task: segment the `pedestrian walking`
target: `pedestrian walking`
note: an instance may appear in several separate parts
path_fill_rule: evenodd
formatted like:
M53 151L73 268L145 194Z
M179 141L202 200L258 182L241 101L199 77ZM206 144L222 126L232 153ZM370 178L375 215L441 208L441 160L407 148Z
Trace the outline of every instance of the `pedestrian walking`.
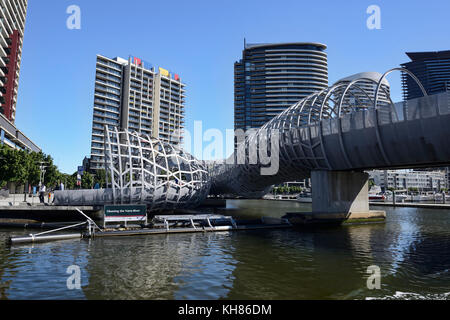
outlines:
M40 203L45 203L45 198L44 198L46 190L46 188L45 184L42 184L39 190L39 195Z

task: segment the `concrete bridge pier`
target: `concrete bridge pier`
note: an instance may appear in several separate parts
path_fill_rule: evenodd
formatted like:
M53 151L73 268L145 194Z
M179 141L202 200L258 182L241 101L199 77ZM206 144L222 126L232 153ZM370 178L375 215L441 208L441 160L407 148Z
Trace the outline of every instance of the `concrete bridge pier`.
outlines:
M369 206L368 186L369 174L362 172L336 171L312 171L311 175L312 189L312 212L308 213L298 213L288 214L288 218L295 224L323 223L344 224L351 223L380 222L385 220L386 216L385 211L370 211Z

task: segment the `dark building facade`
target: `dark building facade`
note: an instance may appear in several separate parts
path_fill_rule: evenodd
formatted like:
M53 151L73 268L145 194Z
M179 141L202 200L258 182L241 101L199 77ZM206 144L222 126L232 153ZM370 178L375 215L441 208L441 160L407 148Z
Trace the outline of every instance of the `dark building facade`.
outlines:
M252 128L259 128L275 116L305 97L328 86L328 67L326 45L317 43L279 43L277 44L245 44L241 60L235 63L234 69L235 73L235 130L241 129L245 131Z
M411 62L402 64L402 67L407 69L416 75L429 95L438 93L450 90L450 50L446 51L406 53L411 60ZM402 82L404 99L412 99L422 97L423 95L419 87L410 76L404 73L402 75Z

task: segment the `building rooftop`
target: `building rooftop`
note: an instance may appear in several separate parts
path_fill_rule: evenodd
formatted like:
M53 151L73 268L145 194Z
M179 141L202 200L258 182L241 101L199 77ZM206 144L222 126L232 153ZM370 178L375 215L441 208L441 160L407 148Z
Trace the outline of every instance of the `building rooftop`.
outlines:
M418 61L428 59L450 59L450 50L445 50L447 51L441 51L421 52L407 52L406 55L413 61Z
M314 46L318 47L323 50L327 50L327 46L325 44L313 42L288 42L284 43L260 43L254 44L246 43L245 45L245 49L249 49L265 47L284 46Z

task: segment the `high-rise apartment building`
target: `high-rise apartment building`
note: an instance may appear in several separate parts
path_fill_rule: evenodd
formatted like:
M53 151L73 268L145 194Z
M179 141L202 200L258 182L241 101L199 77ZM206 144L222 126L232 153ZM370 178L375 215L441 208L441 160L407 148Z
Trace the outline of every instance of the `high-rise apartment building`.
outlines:
M235 63L235 129L243 129L258 128L286 109L290 107L305 97L328 86L328 68L326 46L318 43L281 43L277 44L245 44L242 59Z
M2 0L0 3L0 90L0 113L11 123L15 122L17 99L21 58L22 51L27 8L27 0Z
M12 148L38 152L42 150L19 130L15 125L19 78L25 25L27 9L27 0L1 0L0 3L0 145L6 145Z
M160 67L157 73L152 65L138 58L131 57L127 60L119 57L111 59L98 54L96 64L96 70L93 119L90 170L104 169L104 129L106 125L113 130L126 129L151 136L172 144L180 144L182 140L182 132L184 127L185 101L185 85L178 76Z
M402 67L407 69L413 73L420 81L429 95L446 91L450 91L450 50L446 51L430 52L422 52L406 53L411 60L411 62L402 64ZM419 87L412 78L405 73L402 74L403 95L406 100L418 98L423 96L422 92Z

